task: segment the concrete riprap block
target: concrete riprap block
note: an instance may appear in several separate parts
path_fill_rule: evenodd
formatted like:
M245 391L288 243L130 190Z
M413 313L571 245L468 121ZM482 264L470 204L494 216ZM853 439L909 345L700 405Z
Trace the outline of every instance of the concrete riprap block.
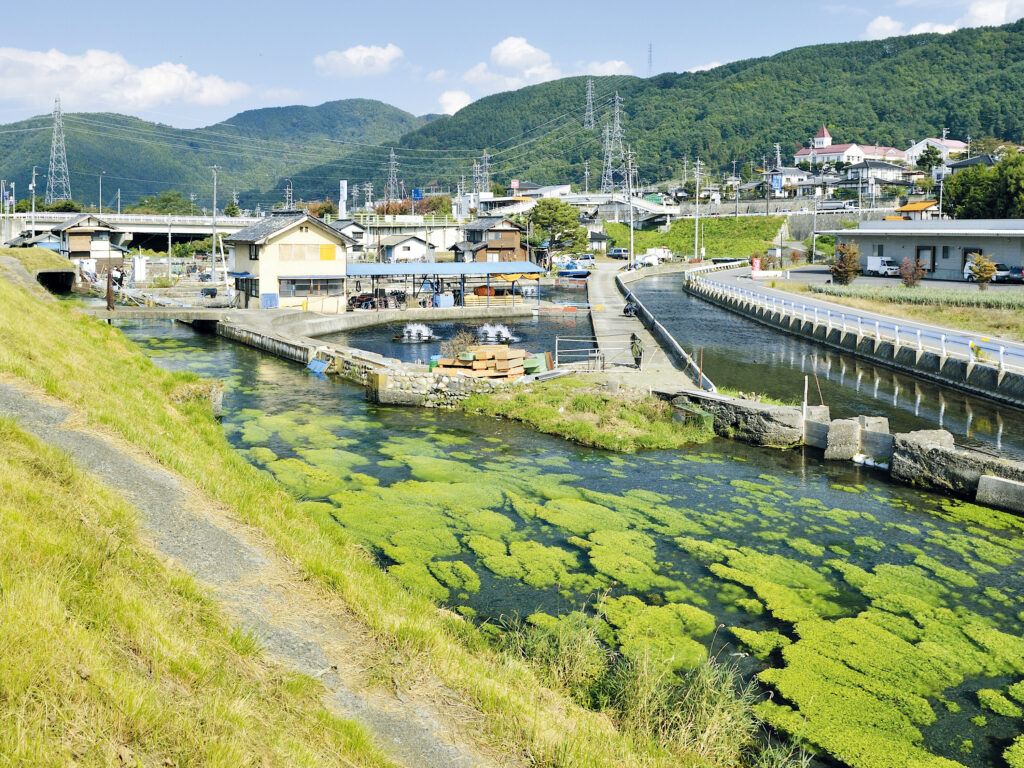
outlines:
M807 420L826 424L831 421L829 407L824 405L820 405L818 406L808 406L807 409L806 416Z
M852 460L860 451L860 435L861 427L857 419L842 419L831 421L824 456L825 460Z
M976 498L978 503L1024 514L1024 482L1006 479L990 475L982 475L979 480Z
M880 417L860 415L858 421L862 429L868 431L887 434L889 433L889 423L887 417Z

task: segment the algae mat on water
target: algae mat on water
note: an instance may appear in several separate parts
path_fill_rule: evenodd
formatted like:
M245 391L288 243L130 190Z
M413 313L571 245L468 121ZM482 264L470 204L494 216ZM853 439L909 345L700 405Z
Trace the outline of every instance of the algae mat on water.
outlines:
M1019 586L1024 576L1024 522L1009 515L886 484L856 470L823 466L726 443L715 444L721 453L649 453L625 457L588 450L489 419L370 407L350 388L311 389L301 373L275 361L228 392L226 427L239 450L306 499L311 515L343 525L364 540L397 579L467 614L491 621L516 614L544 625L545 617L601 606L610 639L627 656L659 659L673 669L684 670L711 650L720 657L736 653L745 672L756 674L772 692L758 709L778 729L852 766L1020 765L1022 720L1016 713L1024 674L1024 603Z

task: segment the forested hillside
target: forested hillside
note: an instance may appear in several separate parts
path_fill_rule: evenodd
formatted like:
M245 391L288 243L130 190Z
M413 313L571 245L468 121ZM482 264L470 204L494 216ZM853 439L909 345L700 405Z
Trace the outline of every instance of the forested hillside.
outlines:
M66 116L68 156L76 198L91 202L99 170L106 170L105 191L119 186L129 200L170 187L209 196L209 165L221 165L224 192L239 191L243 207L280 201L285 177L293 180L296 199L337 198L338 179L348 179L351 187L371 180L377 199L382 198L389 147L394 143L406 189L436 182L453 187L462 179L472 182L473 158L489 151L493 180L529 179L538 183L584 182L584 162L589 160L592 189L600 183L603 126L610 117L610 103L616 92L621 95L626 143L635 151L641 180L652 182L680 177L685 157L691 165L697 155L714 171L730 169L731 162L759 164L778 141L786 159L825 122L836 140L901 146L949 127L952 138L993 137L1020 142L1024 136L1024 21L1000 27L799 48L769 57L739 61L706 72L660 75L646 79L622 76L595 78L596 128L582 129L587 78L567 78L483 98L450 117L416 117L378 102L357 99L314 106L247 111L224 123L197 130L179 130L109 113ZM50 118L39 118L0 129L0 173L25 191L32 163L47 167Z
M245 111L224 122L198 129L179 129L112 113L73 113L64 115L67 154L74 199L84 204L95 204L98 193L98 173L104 172L104 205L113 206L118 187L125 203L169 189L197 193L198 206L211 206L212 164L220 167L219 205L223 205L233 191L251 190L249 203L279 201L284 177L323 163L325 159L345 157L362 146L392 140L427 123L432 117L417 117L387 104L363 98L329 102L316 107L294 106ZM18 197L26 196L33 163L40 174L47 173L53 119L46 115L0 128L0 177L16 180ZM45 178L37 182L40 197L45 189Z

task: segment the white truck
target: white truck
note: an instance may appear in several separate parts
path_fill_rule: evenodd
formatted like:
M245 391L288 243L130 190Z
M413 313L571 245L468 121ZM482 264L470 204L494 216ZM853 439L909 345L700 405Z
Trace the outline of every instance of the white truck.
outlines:
M865 274L871 276L899 276L900 272L899 266L894 262L885 257L873 256L868 256Z

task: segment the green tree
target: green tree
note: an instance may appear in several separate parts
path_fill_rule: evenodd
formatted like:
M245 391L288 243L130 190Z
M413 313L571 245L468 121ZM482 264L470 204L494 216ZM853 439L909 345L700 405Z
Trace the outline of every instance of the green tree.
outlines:
M549 257L556 254L582 251L586 244L586 233L579 221L579 214L576 208L566 203L552 199L541 199L530 213L530 220L536 234L541 238L541 242L547 242Z
M930 176L925 176L917 181L917 186L924 195L928 196L934 191L935 185L934 179ZM948 196L948 191L945 192Z
M995 205L992 214L994 218L1024 218L1024 155L1015 152L1010 154L995 166L996 177Z
M46 210L53 212L82 212L82 206L72 200L63 200L61 201L57 201L50 205L46 206Z
M223 208L223 214L228 217L237 217L241 215L241 212L237 204L232 200Z
M975 165L953 175L944 182L944 209L953 219L975 219L996 217L999 206L997 202L998 184L997 172L983 165Z
M856 245L852 243L842 243L837 246L835 259L830 268L834 284L847 285L854 281L861 271L859 251Z
M924 171L929 172L934 168L943 164L944 160L942 153L934 146L929 144L921 154L917 160L916 167Z
M125 212L130 213L157 214L188 215L194 210L191 202L180 190L166 190L155 195L151 194L143 197L136 203L124 208Z

